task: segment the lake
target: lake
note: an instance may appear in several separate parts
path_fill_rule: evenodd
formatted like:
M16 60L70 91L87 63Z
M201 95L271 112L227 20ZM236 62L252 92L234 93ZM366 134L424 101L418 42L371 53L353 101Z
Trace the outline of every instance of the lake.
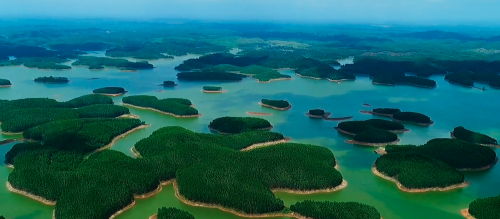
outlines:
M496 115L500 108L498 100L500 90L489 89L485 91L452 85L445 81L442 76L432 76L439 86L435 89L427 89L404 86L389 87L372 85L370 78L358 77L357 81L337 83L299 78L295 76L293 71L282 71L283 74L290 74L294 80L268 83L259 83L251 79L229 83L177 82L174 67L195 55L188 55L169 60L151 61L158 68L130 73L112 69L93 71L81 67L66 71L46 71L17 67L0 67L0 78L10 79L13 84L12 88L0 88L0 99L15 99L31 97L46 97L64 101L90 93L94 89L107 86L121 86L130 92L126 95L154 95L160 98L180 97L190 99L203 116L192 119L180 119L146 110L130 109L133 114L140 115L140 119L153 126L133 133L119 141L111 148L131 156L130 148L138 141L148 136L157 129L166 126L181 126L194 131L209 133L207 126L213 119L224 116L248 116L247 111L271 113L275 115L261 117L269 120L274 126L273 131L282 133L294 142L317 144L332 150L340 164L340 171L349 184L347 188L338 192L308 195L296 195L284 193L276 193L288 206L302 200L356 201L375 206L385 219L419 219L423 218L460 219L460 210L468 207L469 203L479 197L497 196L500 192L500 169L498 165L487 171L466 173L466 179L473 184L465 188L448 192L406 193L398 190L395 184L375 176L371 171L371 166L379 155L373 153L374 148L353 145L344 143L347 138L333 129L339 122L310 119L304 113L313 108L321 108L332 113L332 117L354 116L354 120L371 119L373 115L361 114L359 110L370 110L370 107L362 107L363 102L376 107L391 107L423 113L431 117L436 123L428 127L405 124L411 131L399 135L403 144L422 144L433 138L447 138L454 127L461 126L500 139L500 118ZM154 214L159 207L176 207L190 212L198 219L235 219L240 217L214 209L194 207L182 203L175 197L173 189L171 185L163 187L163 191L151 198L138 200L135 207L119 215L117 219L145 219ZM0 189L0 213L14 219L46 219L51 217L53 207L10 192L3 185ZM257 103L263 98L288 100L293 106L289 111L276 111L262 107ZM33 79L40 76L67 76L71 82L67 84L34 84ZM204 85L222 86L228 93L216 94L207 94L200 91ZM10 171L7 167L0 167L0 184L5 185ZM173 80L180 85L173 88L164 88L156 86L166 80ZM0 146L1 161L5 154L15 143ZM20 137L0 135L0 140ZM115 103L120 105L122 97L114 97ZM86 80L89 78L101 78L97 80ZM163 88L166 92L155 92Z

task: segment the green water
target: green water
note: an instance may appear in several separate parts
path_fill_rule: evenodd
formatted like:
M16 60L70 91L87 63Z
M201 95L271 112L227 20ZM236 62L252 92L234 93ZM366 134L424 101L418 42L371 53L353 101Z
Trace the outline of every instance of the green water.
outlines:
M273 131L281 132L295 142L318 144L331 149L338 159L341 172L350 185L346 189L334 193L307 195L276 194L288 205L306 199L338 201L356 201L375 206L385 219L418 219L425 218L456 219L462 218L458 212L467 207L470 202L476 198L500 195L500 169L498 165L490 170L476 173L466 173L467 180L471 181L472 185L463 189L447 192L433 192L417 194L404 193L398 190L395 184L379 178L373 175L370 168L377 157L372 148L345 144L346 137L337 133L333 128L338 122L309 119L304 113L313 108L322 108L331 112L333 117L354 116L356 120L369 119L373 116L359 113L362 109L370 109L361 105L366 102L374 107L396 107L404 110L420 112L429 115L436 123L429 127L407 126L411 131L400 135L403 144L421 144L433 138L448 137L451 130L459 125L500 139L500 119L497 115L500 105L498 98L500 91L494 90L481 91L451 85L444 81L442 76L432 77L438 84L438 88L430 90L405 86L390 87L373 86L368 78L359 77L355 82L336 83L296 78L291 71L282 71L293 76L293 80L268 83L259 83L250 79L235 83L178 82L180 85L174 88L166 88L164 92L155 92L162 87L155 86L165 80L175 80L176 72L172 69L184 60L195 56L185 56L170 60L153 61L156 69L131 73L121 72L115 69L94 72L84 68L78 68L68 71L44 71L29 69L22 67L0 67L0 78L10 79L14 85L10 88L0 89L0 99L14 99L30 97L48 97L63 101L82 95L90 93L93 89L105 86L123 86L130 92L126 95L144 94L157 96L161 98L174 97L190 98L203 116L198 118L180 119L157 113L143 110L131 109L132 113L138 115L152 127L135 132L117 142L113 149L131 155L130 150L135 142L150 135L153 131L163 126L178 125L199 132L209 132L207 126L210 121L220 116L246 116L247 111L274 113L266 117L274 126ZM118 219L131 219L146 218L156 212L157 208L164 206L181 208L190 212L198 219L235 219L239 217L218 210L188 206L176 199L172 186L165 186L162 192L153 197L137 201L137 205L119 216ZM21 219L50 219L53 208L16 194L9 193L3 185L0 189L0 213L10 218ZM262 98L275 99L286 99L293 105L292 109L284 112L263 108L257 104ZM36 84L32 81L36 76L66 76L72 81L68 84L56 85ZM205 94L200 91L203 85L219 85L230 92L221 94ZM10 170L6 167L0 167L0 184L5 184ZM8 151L13 144L0 146L1 158ZM0 136L0 140L19 137L19 136ZM115 97L115 103L121 103L121 97ZM85 80L93 77L102 78L98 80Z

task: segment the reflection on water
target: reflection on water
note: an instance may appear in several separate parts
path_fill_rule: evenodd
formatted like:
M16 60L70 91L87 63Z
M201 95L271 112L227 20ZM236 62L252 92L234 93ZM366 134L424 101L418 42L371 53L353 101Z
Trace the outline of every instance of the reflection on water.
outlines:
M251 79L246 79L241 82L227 83L182 82L176 80L176 72L173 68L184 60L197 56L191 55L176 58L172 60L162 60L150 61L158 68L131 73L110 69L99 71L92 71L85 68L75 68L69 71L42 71L18 67L0 67L0 78L10 79L14 85L10 88L0 90L0 99L16 99L28 97L48 97L64 101L82 95L91 93L93 89L106 86L122 86L130 92L126 95L154 95L160 98L179 97L190 98L203 116L195 119L180 119L145 110L131 109L131 113L139 115L146 123L153 124L149 128L135 132L117 142L112 148L131 156L130 149L138 140L146 137L160 127L172 125L182 126L194 131L209 133L207 126L210 121L220 116L247 116L246 111L270 113L274 116L265 116L274 126L274 130L292 138L294 142L317 144L331 149L339 161L341 173L349 183L348 187L340 192L310 195L294 195L283 193L276 194L288 205L307 199L337 201L357 201L375 206L386 219L416 219L427 218L460 219L459 210L467 207L470 202L479 197L486 197L500 194L500 167L497 166L488 171L466 174L467 180L471 181L472 185L464 189L449 192L435 192L420 194L403 193L392 183L374 176L369 168L378 156L373 153L373 149L344 143L347 137L338 133L333 129L339 122L309 119L304 113L313 108L322 108L336 116L354 116L354 120L366 120L374 116L358 112L372 108L362 107L363 102L370 104L374 107L395 107L404 110L421 112L430 116L436 123L429 127L421 127L409 124L405 125L412 131L400 135L403 144L422 144L433 138L446 138L454 127L461 125L467 128L488 134L496 138L500 138L500 118L495 116L500 108L500 103L491 100L497 99L500 91L490 89L483 91L452 85L443 80L443 76L432 76L438 83L437 89L425 89L406 86L389 87L372 85L370 78L360 77L355 81L343 82L339 84L323 80L311 80L296 77L293 71L280 71L292 75L293 80L268 83L259 83ZM184 204L176 199L171 186L165 186L160 194L144 200L138 200L136 206L118 217L118 219L131 219L146 218L154 213L160 206L176 207L189 211L199 219L237 219L238 217L218 210L192 207ZM43 219L50 218L53 208L9 192L4 187L0 187L0 213L12 218L22 218L26 214L31 219ZM288 100L293 105L289 111L276 111L262 107L257 103L263 98ZM65 76L72 81L68 84L36 84L31 80L42 75ZM228 93L212 95L201 92L201 88L207 84L222 86ZM156 92L158 84L166 80L174 80L179 86L160 92ZM10 170L0 167L0 184L5 184ZM0 147L1 154L5 154L10 148L5 145ZM0 140L16 137L0 135ZM116 104L121 103L121 97L114 97ZM347 60L341 60L341 64L347 64ZM94 77L100 80L86 80Z

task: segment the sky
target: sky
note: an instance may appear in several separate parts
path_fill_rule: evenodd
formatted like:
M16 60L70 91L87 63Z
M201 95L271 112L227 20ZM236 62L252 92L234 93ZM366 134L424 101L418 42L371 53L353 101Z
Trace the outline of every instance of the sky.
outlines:
M140 19L171 18L204 20L202 19L237 21L260 21L345 22L384 22L403 23L407 22L428 23L440 23L444 22L453 23L500 22L500 0L192 0L191 0L0 0L0 17L29 18L45 17L78 18L125 18Z

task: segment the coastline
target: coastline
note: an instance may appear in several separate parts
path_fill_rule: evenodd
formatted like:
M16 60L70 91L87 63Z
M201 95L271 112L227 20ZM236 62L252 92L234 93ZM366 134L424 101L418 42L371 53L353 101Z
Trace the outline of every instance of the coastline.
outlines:
M140 117L140 116L132 114L126 114L122 115L115 118L128 118L139 119Z
M0 146L11 143L22 139L8 139L0 141Z
M345 117L331 117L323 118L324 120L329 121L338 121L349 120L355 117L351 116L347 116Z
M472 168L456 169L459 171L482 171L487 170L491 168L497 164L499 160L498 157L495 157L495 160L490 164L486 166L479 168Z
M346 79L334 80L327 78L328 81L333 82L339 83L343 81L355 81L355 79Z
M342 133L345 134L353 136L357 135L356 134L349 132L343 130L337 127L334 127L335 131L336 129L337 131Z
M293 78L278 78L276 79L271 79L268 81L261 81L258 79L256 79L258 83L270 83L274 81L282 81L289 80L293 80Z
M240 150L241 151L248 151L253 150L259 148L276 145L289 142L290 140L291 142L291 138L288 137L286 138L275 141L271 141L262 143L259 143L253 144L247 147Z
M343 179L341 184L335 187L331 188L324 189L310 190L303 190L305 191L299 190L285 189L281 188L277 188L271 189L273 193L276 192L284 192L292 194L304 194L304 195L308 194L327 193L338 191L343 189L347 187L348 186L348 182L344 179Z
M471 215L470 215L468 207L467 209L464 209L460 211L462 216L466 218L467 219L477 219Z
M90 156L93 154L101 151L106 150L112 147L116 142L117 141L122 138L138 130L146 128L152 126L148 124L149 125L141 125L130 130L124 133L113 138L111 142L105 146L97 149L90 153L88 156Z
M11 182L7 182L6 185L7 189L11 192L19 194L29 198L40 202L46 205L52 205L50 206L56 205L56 201L51 201L44 198L19 189L14 188L10 183Z
M11 85L0 85L0 88L7 88L13 86Z
M296 75L302 78L305 78L317 80L322 80L322 78L318 78L306 76L301 75L297 73L295 73Z
M116 212L112 215L108 218L110 219L113 219L119 215L135 206L136 202L135 199L132 203L126 206L120 210Z
M473 143L478 145L485 146L499 148L500 148L500 145L494 144L483 144ZM453 132L454 131L450 132L450 137L454 139L458 139L454 136Z
M322 119L328 118L331 114L330 112L325 112L325 114L321 116L309 114L310 113L305 113L305 115L311 118Z
M7 135L11 136L16 135L21 135L24 133L22 132L14 133L10 132L6 132L2 131L0 133L3 135Z
M120 96L125 94L126 93L128 92L122 92L124 93L112 94L98 93L93 93L95 94L107 96L114 97Z
M209 130L215 132L219 134L227 135L231 135L231 133L226 133L219 131L218 130L211 127L210 126L209 124L208 126ZM255 130L259 130L263 131L266 130L270 130L274 128L274 126L270 125L272 126L264 128L258 129Z
M379 147L389 145L394 145L400 142L400 141L399 137L396 141L384 143L370 143L362 142L351 140L346 140L345 143L347 143L357 145L370 146L375 147Z
M371 111L361 110L360 113L366 114L370 114L379 116L392 117L392 114L386 114L378 113Z
M246 114L251 115L255 115L266 116L270 116L274 114L270 113L266 113L254 112L246 112Z
M202 116L202 114L192 115L186 116L182 116L166 112L161 111L153 108L145 107L136 106L131 104L122 103L123 106L127 106L140 109L146 110L150 110L164 114L176 117L177 118L193 118Z
M258 103L258 104L264 107L273 109L281 111L285 111L290 109L292 107L290 104L288 107L284 108L280 108L265 104L264 104L261 102Z
M227 90L213 91L202 90L203 93L224 93L229 91Z
M377 170L375 162L372 167L372 172L377 176L390 181L396 183L397 186L401 191L413 193L419 193L433 191L447 191L466 187L470 185L470 182L466 181L462 183L449 186L443 188L441 187L437 187L421 189L412 189L404 187L397 179L387 176Z

